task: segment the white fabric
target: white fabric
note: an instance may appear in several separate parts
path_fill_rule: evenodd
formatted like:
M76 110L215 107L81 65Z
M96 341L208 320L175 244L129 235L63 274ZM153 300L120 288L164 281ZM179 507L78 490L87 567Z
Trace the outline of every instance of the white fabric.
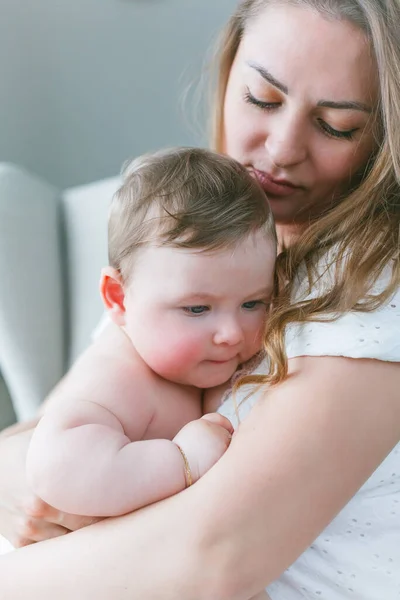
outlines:
M306 599L339 600L394 600L400 598L400 442L355 496L304 554L276 581L267 590L272 600L297 600ZM400 361L400 289L385 306L371 313L347 313L336 321L291 326L286 335L288 357L307 355L318 356L343 356L355 358L369 358L387 361ZM236 422L232 399L228 399L218 411ZM259 397L260 392L240 406L240 417L244 418ZM376 290L386 284L387 272L376 286ZM265 362L256 372L266 372ZM302 288L300 284L298 296L302 296ZM242 391L238 401L247 393Z

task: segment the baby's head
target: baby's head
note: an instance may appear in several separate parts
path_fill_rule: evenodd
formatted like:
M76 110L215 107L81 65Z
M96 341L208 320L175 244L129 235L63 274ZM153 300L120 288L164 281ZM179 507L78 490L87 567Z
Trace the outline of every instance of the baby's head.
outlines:
M137 351L149 367L165 379L202 388L213 387L228 381L240 364L246 361L260 350L264 325L273 288L273 278L276 250L276 238L272 214L263 191L244 167L232 159L205 150L184 148L162 151L136 159L125 168L123 185L113 198L109 219L109 266L103 270L101 285L102 296L112 320L124 329Z

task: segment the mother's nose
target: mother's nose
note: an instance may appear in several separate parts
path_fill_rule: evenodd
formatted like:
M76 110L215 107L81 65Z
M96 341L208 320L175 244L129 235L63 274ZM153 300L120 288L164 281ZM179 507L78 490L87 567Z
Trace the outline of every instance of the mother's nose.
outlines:
M272 126L266 134L265 145L268 157L272 164L280 168L286 168L295 166L305 161L308 154L308 136L304 128L298 123L291 119L285 122L282 118Z

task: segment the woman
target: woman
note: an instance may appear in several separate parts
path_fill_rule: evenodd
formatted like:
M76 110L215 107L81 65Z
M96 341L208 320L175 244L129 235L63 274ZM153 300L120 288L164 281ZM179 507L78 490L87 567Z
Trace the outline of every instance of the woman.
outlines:
M400 407L398 392L400 381L399 203L400 157L400 7L397 0L307 0L291 1L246 0L242 2L228 25L221 47L215 130L217 148L234 157L251 169L266 191L276 219L282 250L279 260L282 300L267 333L266 346L271 363L270 386L238 429L226 454L196 485L178 495L119 519L104 521L69 535L10 554L0 560L0 589L4 598L42 598L68 599L77 597L104 599L247 599L267 586L271 599L329 598L395 599L400 593L399 567L400 495L399 471ZM33 509L32 533L27 531L28 540L43 539L83 524L38 503ZM28 497L21 471L29 432L3 439L0 456L12 451L21 464L10 485L2 467L2 496ZM231 404L228 400L219 411L229 415Z

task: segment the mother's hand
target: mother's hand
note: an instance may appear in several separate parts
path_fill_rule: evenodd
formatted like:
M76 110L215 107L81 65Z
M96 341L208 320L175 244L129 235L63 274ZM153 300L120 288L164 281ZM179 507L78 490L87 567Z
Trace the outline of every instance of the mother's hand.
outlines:
M20 547L62 535L86 526L100 519L96 519L63 513L48 505L34 494L27 485L25 469L26 453L34 429L19 431L16 427L16 433L4 434L0 435L0 534L7 538L14 547Z

